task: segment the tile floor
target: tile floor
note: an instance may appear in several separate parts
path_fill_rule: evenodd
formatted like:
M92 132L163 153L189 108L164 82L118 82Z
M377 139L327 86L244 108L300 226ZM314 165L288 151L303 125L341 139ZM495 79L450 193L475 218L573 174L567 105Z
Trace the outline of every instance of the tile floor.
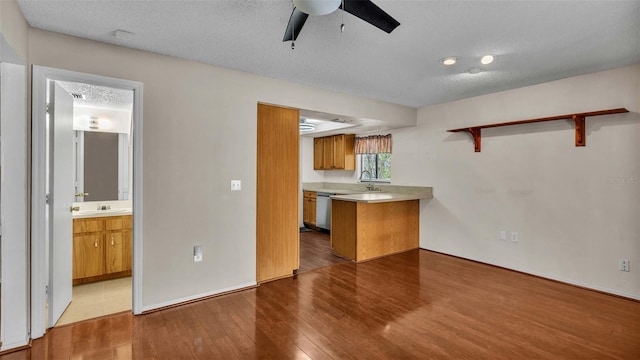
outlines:
M55 326L59 326L63 325L132 309L132 283L131 277L110 280L73 286L72 301Z

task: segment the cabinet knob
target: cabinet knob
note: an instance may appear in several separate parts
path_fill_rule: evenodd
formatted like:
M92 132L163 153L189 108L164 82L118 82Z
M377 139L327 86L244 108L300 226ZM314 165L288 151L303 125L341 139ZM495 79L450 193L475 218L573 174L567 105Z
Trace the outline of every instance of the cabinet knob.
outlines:
M111 240L111 245L114 246L114 239L112 235Z
M94 243L94 247L97 248L98 246L98 239L95 239Z

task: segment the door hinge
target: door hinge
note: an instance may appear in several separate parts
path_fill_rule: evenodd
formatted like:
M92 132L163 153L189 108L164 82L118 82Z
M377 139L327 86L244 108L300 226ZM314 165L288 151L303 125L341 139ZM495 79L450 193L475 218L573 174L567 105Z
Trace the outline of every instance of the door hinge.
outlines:
M49 204L50 196L50 194L46 194L45 197L45 203L48 204Z
M50 105L48 102L46 105L46 113L50 113Z

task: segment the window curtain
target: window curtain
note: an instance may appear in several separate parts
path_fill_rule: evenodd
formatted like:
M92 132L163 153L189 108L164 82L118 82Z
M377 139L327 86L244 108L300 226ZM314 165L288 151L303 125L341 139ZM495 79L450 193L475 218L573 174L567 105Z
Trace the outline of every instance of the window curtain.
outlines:
M386 135L378 135L362 137L355 137L355 150L356 154L367 154L388 153L392 153L392 147L391 134Z

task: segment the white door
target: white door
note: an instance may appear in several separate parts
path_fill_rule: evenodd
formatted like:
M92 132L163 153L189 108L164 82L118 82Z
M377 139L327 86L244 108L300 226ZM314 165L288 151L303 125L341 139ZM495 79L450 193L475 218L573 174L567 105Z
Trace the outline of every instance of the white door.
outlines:
M50 239L49 262L50 266L48 299L49 311L48 327L53 327L70 303L72 295L72 268L73 250L71 206L74 200L73 153L74 140L73 123L73 97L54 81L50 81L49 124L50 133L49 178L49 187L50 191L49 204L50 223L49 228Z

